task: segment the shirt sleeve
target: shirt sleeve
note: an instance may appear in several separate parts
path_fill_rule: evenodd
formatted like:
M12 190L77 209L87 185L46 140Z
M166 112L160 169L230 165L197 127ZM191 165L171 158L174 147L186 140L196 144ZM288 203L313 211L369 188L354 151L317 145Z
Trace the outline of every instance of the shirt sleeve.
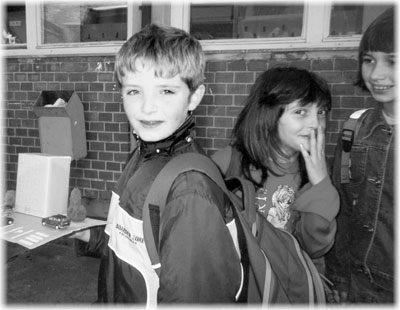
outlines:
M211 180L206 181L207 177L195 172L181 174L177 179L171 189L160 225L161 236L160 243L160 258L161 264L160 285L158 293L158 302L163 303L175 302L196 303L222 303L233 302L241 286L241 270L239 258L234 247L233 241L225 224L222 213L224 201L222 192L219 193L220 199L214 195L217 191L215 185L212 189L210 185Z
M338 215L340 201L338 192L332 183L330 177L326 178L314 186L307 184L296 199L294 205L294 210L300 212L300 218L296 225L294 234L305 251L313 258L318 258L325 254L333 245L337 228L336 219L334 218Z

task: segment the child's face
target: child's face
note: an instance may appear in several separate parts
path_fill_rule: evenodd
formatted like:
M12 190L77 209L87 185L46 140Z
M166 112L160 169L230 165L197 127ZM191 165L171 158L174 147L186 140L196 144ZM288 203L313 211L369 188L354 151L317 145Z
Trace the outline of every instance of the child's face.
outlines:
M375 100L382 103L390 103L394 101L396 93L395 72L395 56L393 53L375 52L368 52L363 57L361 69L363 81Z
M287 105L284 112L278 122L278 133L283 150L288 157L297 156L300 151L300 144L303 144L306 150L310 152L310 135L312 131L315 131L317 137L317 129L320 125L324 133L326 126L326 120L328 111L321 107L317 107L317 103L311 103L305 106L300 106L299 101L297 100Z
M155 69L141 66L137 72L127 72L122 82L122 94L124 109L128 119L135 132L143 141L154 142L162 140L168 137L172 134L182 125L186 118L189 111L194 110L200 102L204 93L204 86L199 87L191 96L187 84L183 82L179 75L169 78L156 77L154 70Z

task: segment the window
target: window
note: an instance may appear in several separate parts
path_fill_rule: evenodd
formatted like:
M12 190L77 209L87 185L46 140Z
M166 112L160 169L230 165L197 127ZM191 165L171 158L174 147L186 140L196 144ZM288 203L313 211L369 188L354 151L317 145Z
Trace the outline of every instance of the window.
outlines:
M331 9L331 14L329 31L329 35L333 37L336 36L340 36L361 35L372 21L385 10L391 6L387 5L360 5L338 4L334 4Z
M190 32L200 40L213 39L259 38L294 37L301 37L303 26L303 13L304 5L276 5L272 4L240 5L220 5L200 4L191 6L190 15Z
M162 1L150 0L100 0L62 1L42 0L30 1L14 0L4 6L5 19L3 25L2 47L9 56L40 55L115 54L126 39L150 22L157 22L187 30L200 40L205 51L240 50L318 49L357 48L361 35L373 19L394 3L387 2L376 5L367 3L355 2L348 4L341 1L313 1L309 0L288 2L284 1L233 1L190 0L184 1L166 0Z
M13 5L5 5L5 13L7 17L3 25L2 34L2 43L6 45L11 45L15 47L19 45L27 43L26 24L25 2L18 3L14 2Z
M125 41L127 38L127 5L125 1L112 2L106 3L104 1L98 2L89 1L77 2L68 1L62 2L45 1L41 6L41 44L56 44L65 43L111 41Z

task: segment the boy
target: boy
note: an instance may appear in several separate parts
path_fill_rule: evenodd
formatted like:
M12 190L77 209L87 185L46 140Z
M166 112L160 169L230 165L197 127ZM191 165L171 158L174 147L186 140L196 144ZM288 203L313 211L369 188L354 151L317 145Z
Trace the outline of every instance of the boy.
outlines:
M193 132L194 120L192 114L204 95L203 77L205 64L204 55L198 41L180 29L150 25L126 41L117 55L115 65L116 78L121 89L125 112L137 138L138 146L131 155L112 194L107 224L105 230L97 228L74 236L88 242L86 250L90 252L103 251L99 276L99 301L119 303L145 303L149 306L167 302L202 303L233 302L241 287L241 270L240 261L225 222L231 221L231 215L226 214L225 209L229 209L229 203L208 177L193 171L181 174L175 181L169 193L166 206L159 225L161 235L158 245L161 267L160 279L151 266L143 235L142 208L148 191L154 179L166 163L177 155L188 152L203 152L194 139Z
M354 113L351 118L358 114L359 129L355 134L351 149L342 153L343 144L339 141L334 160L333 180L341 195L341 210L338 217L338 231L335 246L326 259L327 275L336 285L336 301L355 303L394 303L394 220L395 216L394 183L394 159L398 120L395 111L397 85L396 80L394 40L394 10L390 9L377 18L365 31L359 46L359 79L356 85L370 92L377 106L362 113ZM341 158L346 152L350 158L347 170L348 178L343 178L346 173L341 173L341 167L346 161Z

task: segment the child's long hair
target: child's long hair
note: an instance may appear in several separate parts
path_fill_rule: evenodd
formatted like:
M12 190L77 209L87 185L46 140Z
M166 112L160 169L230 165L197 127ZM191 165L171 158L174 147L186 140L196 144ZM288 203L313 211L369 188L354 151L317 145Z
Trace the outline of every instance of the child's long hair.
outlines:
M388 9L375 19L368 27L364 33L360 42L359 48L358 61L358 76L355 85L359 87L364 90L368 90L366 86L362 77L361 71L364 55L369 52L375 52L394 53L394 42L395 38L394 33L394 8Z
M278 122L288 104L298 100L303 107L311 103L317 103L319 107L327 108L328 112L331 108L331 97L328 85L324 80L313 73L306 70L289 67L277 67L266 71L257 78L245 102L245 105L240 114L233 130L233 146L237 148L242 155L241 162L244 176L250 180L257 186L261 186L267 178L268 172L277 175L268 165L269 159L273 160L275 164L279 166L278 158L285 157L281 145L278 133ZM253 168L261 170L261 182L259 182L252 177L250 172ZM307 181L307 177L304 162L300 162L300 169L303 173L302 178L302 186ZM300 160L303 156L299 156Z
M120 87L126 72L135 72L139 69L137 60L143 61L145 65L149 65L155 69L156 76L166 78L171 78L178 74L188 86L190 91L193 92L202 84L204 79L205 57L200 44L195 38L186 32L177 28L166 26L159 26L155 24L150 24L134 35L122 46L116 57L115 66L115 77Z

